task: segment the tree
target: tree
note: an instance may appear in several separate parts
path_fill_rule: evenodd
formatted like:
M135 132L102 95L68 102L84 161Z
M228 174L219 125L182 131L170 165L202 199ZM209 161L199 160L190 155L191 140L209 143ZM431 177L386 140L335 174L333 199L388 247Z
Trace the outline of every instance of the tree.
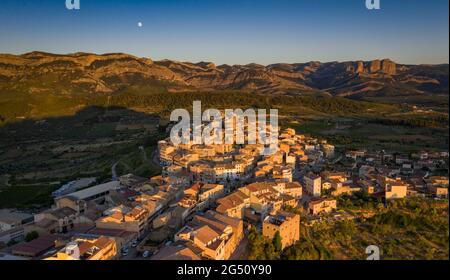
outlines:
M32 231L30 232L26 235L25 240L27 242L29 242L38 238L39 237L39 233L35 231Z
M249 247L250 251L249 258L251 260L274 260L279 259L282 249L281 241L281 237L279 233L271 240L263 236L256 228L252 227L249 233Z
M18 242L14 240L10 240L6 245L9 247L14 246L12 245L18 244Z
M249 238L249 244L250 252L249 259L252 260L262 260L266 259L265 248L265 241L263 236L253 227L250 229Z
M277 231L273 238L272 242L274 246L276 251L279 252L283 251L282 250L282 238L279 232L280 231Z
M279 254L276 250L275 247L272 242L265 242L264 249L265 257L261 260L275 260L279 258Z

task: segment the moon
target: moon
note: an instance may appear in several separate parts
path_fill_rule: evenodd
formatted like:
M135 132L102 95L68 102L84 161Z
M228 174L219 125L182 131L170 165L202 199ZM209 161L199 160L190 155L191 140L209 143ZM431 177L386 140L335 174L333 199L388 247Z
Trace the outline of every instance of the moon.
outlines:
M137 26L138 24L138 27L143 27L143 23L142 22L138 22Z

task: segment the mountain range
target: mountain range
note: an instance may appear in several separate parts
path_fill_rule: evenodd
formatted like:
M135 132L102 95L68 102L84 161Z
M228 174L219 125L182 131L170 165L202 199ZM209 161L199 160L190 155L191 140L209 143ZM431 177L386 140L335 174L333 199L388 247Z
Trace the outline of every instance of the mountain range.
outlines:
M210 62L191 63L168 60L154 61L149 58L143 58L121 53L102 54L78 53L62 55L39 52L32 52L21 55L0 54L0 93L9 92L26 92L30 93L51 92L57 94L74 94L79 93L114 94L133 87L142 86L147 88L156 87L172 92L224 90L237 90L273 94L316 94L357 99L364 99L369 97L382 98L387 96L430 95L448 95L449 87L449 64L433 65L408 65L396 63L389 59L365 61L331 62L282 63L267 65L252 64L244 65L216 65Z

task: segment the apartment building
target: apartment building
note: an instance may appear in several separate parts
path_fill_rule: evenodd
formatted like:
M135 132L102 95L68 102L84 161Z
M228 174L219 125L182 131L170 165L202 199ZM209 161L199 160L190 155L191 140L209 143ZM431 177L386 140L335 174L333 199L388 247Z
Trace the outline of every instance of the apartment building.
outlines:
M368 180L360 180L358 183L361 188L363 192L370 195L375 193L376 191L376 187L374 183Z
M116 242L117 251L119 251L123 249L124 248L128 248L132 245L133 241L137 240L138 237L136 233L123 230L111 229L102 229L94 227L95 228L93 228L86 232L86 234L92 237L98 237L105 236L103 237L113 238Z
M154 195L149 195L144 193L135 198L133 204L137 206L141 207L146 210L149 214L150 217L162 209L168 203L168 199L164 197L160 198L162 197Z
M208 204L213 201L225 194L225 189L224 185L218 184L204 184L200 189L198 194L199 202L202 203L206 202Z
M277 180L281 180L287 182L292 182L293 180L293 175L292 168L287 166L275 166L273 169L273 179Z
M346 173L344 172L332 172L326 171L321 173L321 177L322 177L324 181L330 180L331 181L337 182L344 183L348 180L348 177Z
M205 161L199 161L197 162L191 163L188 168L189 171L192 175L194 180L207 183L215 183L216 179L215 174L213 167L213 163Z
M261 222L270 211L281 209L283 205L290 205L295 207L302 195L302 186L298 183L274 182L257 182L241 188L235 192L217 201L219 205L216 210L221 213L229 216L242 219L245 215L244 209L251 208L255 214L260 217Z
M334 191L332 191L331 195L335 197L341 196L344 195L351 195L354 193L362 191L360 190L362 189L358 186L355 186L350 184L346 184L346 185L339 184L335 189L334 187Z
M311 172L306 175L303 178L305 184L306 192L310 195L314 197L320 197L321 195L322 181L320 176L312 173Z
M197 250L195 247L191 245L189 241L179 241L167 246L162 247L154 256L152 256L151 260L171 260L176 261L174 260L183 261L197 261L201 260L201 251Z
M110 209L106 212L107 216L99 218L95 223L97 228L104 229L117 229L126 231L136 233L138 237L142 236L146 229L148 224L148 220L150 216L149 212L145 209L141 207L136 207L132 209L123 206L119 206L112 209Z
M250 196L238 190L227 196L217 200L218 206L216 209L216 211L227 216L242 219L244 213L244 209L250 207Z
M284 204L283 197L280 192L276 191L273 187L264 188L256 191L250 187L250 194L250 206L254 211L260 215L262 220L271 210L277 210L281 209Z
M78 217L78 213L74 209L67 207L62 207L64 208L51 209L40 213L35 215L35 223L29 225L28 227L33 229L38 232L42 234L47 233L65 233L73 229Z
M223 185L215 184L206 184L198 182L193 185L189 188L184 191L184 197L178 203L181 207L198 210L203 210L209 207L213 201L220 197L224 195L225 191Z
M187 169L190 163L198 161L200 158L198 154L194 152L188 151L183 151L181 150L178 152L179 151L175 152L175 154L173 160L174 164L175 164L184 168Z
M317 215L329 213L337 209L337 201L334 199L319 198L314 200L310 201L308 205L308 210L309 214L313 215Z
M385 194L385 198L388 200L397 199L401 199L407 197L408 191L408 185L403 181L399 178L392 179L388 177L384 177L381 182L382 182L381 186L384 186Z
M426 180L426 186L429 193L438 198L448 198L449 179L448 177L438 176L433 176L435 177L431 177Z
M116 242L113 238L109 238L103 236L98 238L94 238L76 237L73 241L68 243L64 248L57 252L54 256L46 258L45 260L57 260L55 261L70 260L72 261L77 260L111 260L116 258L118 253Z
M277 232L281 235L282 249L292 245L300 239L300 216L295 214L283 211L277 211L272 214L266 217L263 223L262 230L263 236L264 236L270 239L273 239Z
M217 152L215 146L211 145L194 145L190 148L193 153L198 154L199 158L208 158L215 157Z
M303 188L301 184L297 182L290 182L292 183L278 184L284 187L283 188L282 190L279 190L284 194L291 196L298 200L302 198L303 192Z
M167 141L162 141L158 142L158 150L160 158L160 161L162 165L169 165L173 163L174 154L176 149L174 146L170 145L169 145Z
M34 216L30 214L9 209L0 209L0 233L4 231L6 231L22 226L22 225L30 223L34 221Z
M204 215L198 215L194 217L192 221L182 228L175 236L175 241L185 241L190 242L190 249L196 248L192 251L197 251L202 258L214 260L225 260L229 259L244 237L243 228L243 221L239 219L229 217L213 211L209 211Z

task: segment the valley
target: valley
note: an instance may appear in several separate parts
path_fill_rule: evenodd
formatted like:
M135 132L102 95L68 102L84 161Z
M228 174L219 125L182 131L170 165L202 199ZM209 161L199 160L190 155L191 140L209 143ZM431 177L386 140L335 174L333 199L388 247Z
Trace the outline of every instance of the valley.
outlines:
M179 108L191 109L193 101L200 100L205 108L263 108L280 110L280 126L294 128L299 132L326 139L338 147L373 149L407 153L423 150L447 151L448 147L448 65L422 66L398 65L389 60L365 62L282 64L264 66L253 64L241 66L215 65L211 63L194 63L170 61L156 61L124 54L111 54L99 55L83 53L62 55L35 52L17 56L0 54L0 207L41 207L51 203L50 193L66 182L83 177L97 177L99 181L110 179L113 175L111 170L115 162L118 175L130 173L146 177L160 173L160 167L143 158L139 147L144 146L147 157L151 158L157 141L167 135L167 120L172 110Z

